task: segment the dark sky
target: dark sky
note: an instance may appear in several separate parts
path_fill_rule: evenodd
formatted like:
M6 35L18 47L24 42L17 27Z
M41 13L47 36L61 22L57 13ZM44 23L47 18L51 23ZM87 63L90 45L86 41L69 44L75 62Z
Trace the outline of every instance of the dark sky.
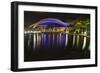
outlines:
M25 27L29 26L29 25L39 21L42 19L47 18L55 18L59 19L64 22L70 22L78 18L86 18L91 16L88 14L82 14L68 13L62 13L48 12L38 12L28 11L24 11L24 23Z

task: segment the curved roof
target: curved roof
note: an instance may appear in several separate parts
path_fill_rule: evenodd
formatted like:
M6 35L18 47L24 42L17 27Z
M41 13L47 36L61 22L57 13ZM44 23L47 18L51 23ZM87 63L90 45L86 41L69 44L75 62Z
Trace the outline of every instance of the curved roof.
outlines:
M52 24L53 26L53 24L64 27L68 26L69 24L62 21L58 19L52 18L46 18L41 20L40 20L38 24L45 25Z

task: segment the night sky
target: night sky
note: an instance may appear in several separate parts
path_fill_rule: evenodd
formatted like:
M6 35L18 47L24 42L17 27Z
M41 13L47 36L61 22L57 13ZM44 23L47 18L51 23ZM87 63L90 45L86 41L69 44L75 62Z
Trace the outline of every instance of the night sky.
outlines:
M41 20L41 19L50 18L56 18L66 23L66 22L70 22L78 18L86 18L91 16L88 14L82 14L68 13L62 13L48 12L38 12L28 11L24 11L24 23L25 27L27 27L32 24Z

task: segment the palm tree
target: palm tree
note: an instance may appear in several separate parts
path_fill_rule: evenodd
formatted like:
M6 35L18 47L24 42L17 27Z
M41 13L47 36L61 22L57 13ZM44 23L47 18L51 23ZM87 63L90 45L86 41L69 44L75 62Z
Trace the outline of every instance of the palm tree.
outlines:
M80 49L80 42L83 42L84 38L87 38L85 37L84 36L88 36L89 35L90 31L90 19L88 18L77 18L77 19L71 22L69 27L73 28L71 29L73 30L69 30L69 34L70 33L73 35L72 38L73 41L72 42L74 46L75 47ZM83 36L82 38L80 35L84 35ZM88 31L89 33L87 33ZM73 42L74 40L74 44ZM82 49L82 46L81 47Z
M81 34L83 32L88 31L89 33L90 28L89 30L90 23L90 19L88 18L82 18L84 19L79 18L75 20L73 24L74 26L74 32L79 33L77 34Z

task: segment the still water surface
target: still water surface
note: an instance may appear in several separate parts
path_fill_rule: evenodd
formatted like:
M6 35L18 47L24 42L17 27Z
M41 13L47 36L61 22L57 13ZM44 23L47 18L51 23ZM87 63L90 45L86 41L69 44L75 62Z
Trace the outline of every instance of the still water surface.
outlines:
M24 55L25 61L38 60L38 59L40 60L44 59L43 60L49 59L47 58L54 59L60 59L60 57L63 57L67 59L68 58L74 59L75 58L85 58L89 57L89 38L81 35L70 35L66 33L48 33L44 32L46 33L25 33L24 36ZM73 56L74 54L74 58ZM80 54L77 54L78 53Z

